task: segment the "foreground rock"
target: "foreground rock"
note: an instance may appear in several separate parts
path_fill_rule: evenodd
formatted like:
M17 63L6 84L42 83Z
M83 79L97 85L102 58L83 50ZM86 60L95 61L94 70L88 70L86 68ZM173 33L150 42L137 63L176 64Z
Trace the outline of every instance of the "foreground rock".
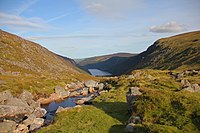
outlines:
M17 97L13 97L11 93L9 91L5 91L1 93L0 94L1 98L0 111L0 120L3 122L0 122L0 132L12 132L19 133L23 132L24 133L35 130L39 128L44 124L44 120L43 117L45 116L46 112L46 110L40 107L40 103L37 102L33 100L33 97L31 93L25 90L17 99Z

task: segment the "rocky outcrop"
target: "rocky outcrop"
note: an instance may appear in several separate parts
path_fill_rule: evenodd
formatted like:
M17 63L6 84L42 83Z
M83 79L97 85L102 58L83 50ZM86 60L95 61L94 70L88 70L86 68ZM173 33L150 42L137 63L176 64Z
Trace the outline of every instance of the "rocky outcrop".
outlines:
M31 93L25 90L24 90L22 94L17 98L18 97L13 97L11 93L9 91L5 91L1 93L0 94L1 98L0 99L1 100L0 105L0 118L2 122L0 122L0 131L3 132L12 132L19 133L23 132L24 133L35 130L39 128L43 125L44 121L43 117L45 116L46 112L46 110L40 107L40 103L37 102L33 100L33 97Z
M55 89L55 93L59 95L60 98L64 98L68 97L70 93L68 92L70 91L59 86L56 86Z

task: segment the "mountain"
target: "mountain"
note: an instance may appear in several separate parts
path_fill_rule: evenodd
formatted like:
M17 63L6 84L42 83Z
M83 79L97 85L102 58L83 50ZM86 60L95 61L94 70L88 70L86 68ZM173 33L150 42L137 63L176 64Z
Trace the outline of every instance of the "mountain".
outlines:
M145 51L135 56L128 59L122 63L117 66L119 67L114 68L116 72L117 71L121 74L132 70L139 69L147 68L152 69L159 69L163 70L167 69L171 70L178 69L182 70L187 69L200 69L200 31L193 31L195 32L191 32L178 35L166 38L163 38L158 40Z
M0 30L0 77L0 81L1 91L12 88L13 92L21 90L18 88L25 89L23 88L30 89L31 87L38 86L33 89L41 87L49 88L49 87L57 84L64 84L64 82L69 82L72 80L76 80L80 78L84 78L88 76L81 73L81 70L74 65L74 61L72 59L60 57L47 49L33 42L31 42L15 35L8 33L4 31ZM47 86L44 84L48 84ZM14 87L16 90L14 91Z
M116 74L116 71L113 71L116 69L113 69L126 60L130 57L134 56L137 54L123 53L118 53L114 54L111 54L107 55L99 56L88 58L82 60L78 60L80 61L76 63L83 69L87 71L89 69L97 69L108 72L114 75Z

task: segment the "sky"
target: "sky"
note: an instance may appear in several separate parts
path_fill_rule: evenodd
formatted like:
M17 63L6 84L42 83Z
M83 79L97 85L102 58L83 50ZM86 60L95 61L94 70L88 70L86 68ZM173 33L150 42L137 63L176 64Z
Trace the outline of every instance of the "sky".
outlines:
M120 52L139 53L147 49L155 41L160 38L166 37L186 32L195 31L200 29L200 0L0 0L0 29L20 36L28 40L38 43L43 46L56 53L71 58L83 58Z

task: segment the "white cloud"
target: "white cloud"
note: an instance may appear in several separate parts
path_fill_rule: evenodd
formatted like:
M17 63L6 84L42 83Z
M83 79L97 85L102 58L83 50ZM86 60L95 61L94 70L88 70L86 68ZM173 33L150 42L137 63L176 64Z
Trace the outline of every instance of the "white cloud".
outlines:
M129 13L132 9L133 10L136 4L136 1L134 0L79 0L80 2L81 7L89 13L97 17L109 19L115 19L124 18L128 12Z
M27 18L16 15L4 13L2 12L0 12L0 26L6 26L12 29L17 29L34 30L44 30L48 28L50 26L48 25L47 25L43 19L37 17Z
M168 23L157 26L154 26L150 27L149 31L151 32L158 33L168 33L179 32L187 30L185 25L179 24L177 22L173 21L169 22Z

